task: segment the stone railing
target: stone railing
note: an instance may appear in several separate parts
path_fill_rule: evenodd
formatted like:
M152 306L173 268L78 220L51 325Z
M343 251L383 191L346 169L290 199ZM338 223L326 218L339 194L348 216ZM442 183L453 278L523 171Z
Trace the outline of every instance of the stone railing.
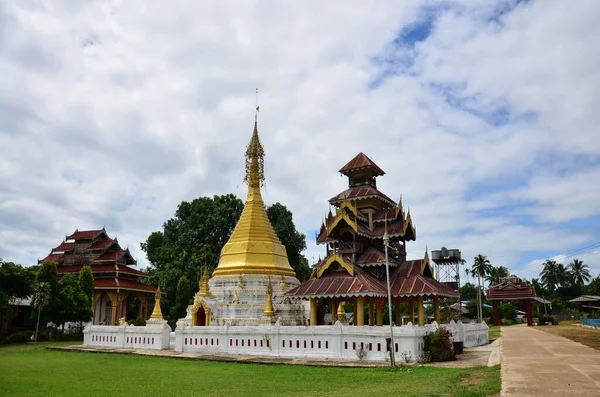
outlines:
M442 324L441 326L449 330L452 334L454 342L463 342L463 347L471 347L484 345L489 343L489 339L488 330L489 328L485 322L479 323L463 323L462 321L454 322L453 320L448 324Z
M152 326L135 326L126 324L122 326L111 326L93 325L89 326L84 329L84 346L91 346L121 348L135 348L161 350L169 349L169 339L171 330L168 325Z
M89 326L84 331L84 345L89 346L96 346L117 348L172 349L178 352L299 358L349 360L384 361L389 360L388 341L390 334L390 327L362 326L346 326L339 322L332 326L283 326L279 325L239 326L221 326L195 327L180 319L174 334L167 325L139 327L131 326ZM421 357L424 345L424 337L427 333L435 331L439 326L435 323L417 328L411 324L394 328L394 351L398 362L416 361ZM489 343L486 324L464 324L460 322L441 325L452 333L453 341L463 341L465 347L477 346Z
M193 352L202 353L304 358L353 360L384 361L388 358L386 339L391 335L389 327L353 326L345 326L338 322L333 326L248 326L194 327L179 321L175 334L175 350L179 352ZM408 325L394 328L394 349L397 355L402 355L408 361L414 361L421 356L423 349L423 338L426 333L434 330L435 326L416 327Z

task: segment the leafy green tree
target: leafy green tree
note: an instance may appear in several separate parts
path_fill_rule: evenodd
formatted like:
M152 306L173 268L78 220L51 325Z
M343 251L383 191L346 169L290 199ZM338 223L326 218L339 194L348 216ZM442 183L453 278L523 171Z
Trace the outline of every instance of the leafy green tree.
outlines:
M93 283L94 279L90 266L85 265L87 266L83 266L79 273L78 279L80 286L81 290L90 298L90 307L91 305L91 300L93 297L94 287Z
M575 258L569 265L569 271L571 276L576 284L583 285L590 280L591 276L589 271L589 267L580 260Z
M477 290L476 286L471 283L467 283L461 287L459 291L461 298L461 300L476 300L477 294Z
M25 268L20 265L10 262L3 261L0 257L0 340L9 331L13 320L17 312L18 303L22 300L30 296L33 290L35 276L30 268Z
M42 323L46 323L50 321L56 324L55 321L59 315L60 307L60 302L58 298L59 285L58 281L57 266L55 262L43 262L40 266L36 274L36 284L47 283L49 290L50 297L47 303L41 311L41 319Z
M244 207L243 202L232 194L218 196L197 198L190 202L185 201L179 204L174 217L164 222L162 231L153 232L141 246L150 262L149 272L151 285L160 286L167 296L161 301L165 313L174 314L173 310L177 305L177 285L180 278L184 275L191 284L191 291L188 298L198 291L198 283L201 268L206 265L211 272L217 266L221 250L231 235L240 217ZM308 273L308 263L301 253L306 247L305 236L296 230L290 213L285 206L277 203L266 209L268 215L279 238L286 249L290 263L300 277Z
M179 280L177 284L176 297L176 305L172 308L171 312L171 320L175 321L186 316L186 310L190 302L192 296L190 283L186 276L182 276Z
M586 294L600 296L600 276L599 276L595 278L585 287L585 290Z
M267 208L267 215L277 235L281 242L285 247L287 252L289 263L296 273L297 278L301 281L305 281L310 277L311 271L306 257L302 253L306 248L306 236L296 230L293 220L292 213L283 205L279 203L275 203Z
M35 335L34 340L37 344L37 335L38 335L40 319L42 310L49 304L51 297L51 287L49 283L44 281L36 282L31 302L32 307L37 311L37 318Z
M194 292L197 292L197 281L200 275L200 268L205 265L212 271L217 265L221 249L227 241L233 231L242 212L244 205L242 201L232 194L218 196L197 198L190 202L184 201L179 204L174 217L166 221L163 226L163 231L153 232L141 246L151 264L149 268L150 284L160 286L162 291L166 292L166 296L161 301L163 308L168 308L164 313L169 313L176 304L176 289L178 281L183 275L194 283Z
M484 255L478 254L474 259L474 263L471 269L471 274L477 277L478 283L478 292L477 296L478 300L478 321L482 322L482 310L481 287L481 282L484 277L490 273L493 267L490 261Z

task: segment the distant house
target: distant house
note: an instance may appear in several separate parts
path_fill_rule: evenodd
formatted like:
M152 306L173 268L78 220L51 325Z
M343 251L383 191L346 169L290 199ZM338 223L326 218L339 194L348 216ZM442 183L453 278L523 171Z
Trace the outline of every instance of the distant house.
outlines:
M587 295L583 295L569 301L570 302L576 303L580 304L582 311L587 312L592 312L600 310L600 296Z
M90 265L94 278L93 313L93 324L118 324L120 318L125 317L129 319L139 316L146 319L149 299L150 294L157 292L155 287L142 283L140 279L147 278L149 274L133 268L137 263L130 253L128 249L122 249L116 238L109 237L104 228L97 230L76 231L65 238L63 242L51 250L49 255L37 262L56 262L59 277L68 274L78 274L82 267L86 265ZM133 299L137 299L139 303L138 313L129 313L128 309Z

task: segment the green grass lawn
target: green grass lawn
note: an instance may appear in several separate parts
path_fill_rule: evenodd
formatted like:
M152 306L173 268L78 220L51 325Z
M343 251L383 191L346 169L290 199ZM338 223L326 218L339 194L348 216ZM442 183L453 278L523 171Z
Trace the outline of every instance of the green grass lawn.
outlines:
M497 339L501 337L501 326L491 326L490 324L488 331L488 336L490 340L493 339Z
M334 396L388 395L421 396L490 396L500 393L500 367L481 367L469 369L409 366L392 371L388 368L347 368L227 363L130 355L58 351L46 349L47 343L41 343L36 347L29 345L8 346L0 348L0 395L5 396L162 396Z

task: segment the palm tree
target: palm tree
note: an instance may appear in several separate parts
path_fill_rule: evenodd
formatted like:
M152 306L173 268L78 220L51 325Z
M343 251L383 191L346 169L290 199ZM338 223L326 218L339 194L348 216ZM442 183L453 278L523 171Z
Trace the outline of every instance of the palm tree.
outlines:
M583 263L584 262L578 259L574 259L569 265L569 272L571 276L575 283L579 285L583 285L590 280L591 276L589 271L589 267Z
M544 263L544 267L540 275L541 280L550 294L553 294L557 287L563 286L567 284L569 280L569 274L563 264L560 264L553 260L548 259Z
M478 321L481 322L482 320L482 312L481 289L481 282L482 278L489 274L493 267L490 261L484 255L478 254L474 259L474 263L471 269L471 273L473 276L477 276L478 282L478 295L477 293L478 301Z
M46 282L39 282L35 287L34 292L32 298L32 306L38 309L38 315L35 334L35 343L37 343L37 338L39 326L41 311L49 304L51 292L50 288L50 284Z
M489 282L491 284L495 283L499 283L500 278L507 277L508 277L509 273L508 269L506 267L502 266L492 266L492 267L489 273L485 278L485 280Z

